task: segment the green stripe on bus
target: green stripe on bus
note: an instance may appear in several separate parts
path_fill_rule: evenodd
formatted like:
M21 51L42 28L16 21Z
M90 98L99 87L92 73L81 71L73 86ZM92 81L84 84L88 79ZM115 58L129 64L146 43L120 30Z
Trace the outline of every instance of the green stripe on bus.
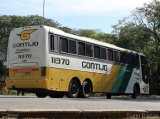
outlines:
M122 85L120 85L118 93L125 93L127 87L133 71L133 68L129 66L128 66L123 77L122 82L124 82L120 84Z
M112 88L112 93L117 93L119 89L120 85L122 82L123 77L125 73L126 67L125 66L121 66L118 73L115 81Z
M121 67L118 73L115 81L112 88L112 93L125 93L125 91L129 82L133 69L133 68L126 66L121 66Z

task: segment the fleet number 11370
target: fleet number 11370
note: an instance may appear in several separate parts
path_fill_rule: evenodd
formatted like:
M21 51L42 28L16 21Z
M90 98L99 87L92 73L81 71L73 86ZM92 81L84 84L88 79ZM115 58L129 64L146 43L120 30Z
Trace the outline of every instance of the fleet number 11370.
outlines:
M70 65L70 60L68 59L55 57L51 57L51 62L55 64L69 65Z

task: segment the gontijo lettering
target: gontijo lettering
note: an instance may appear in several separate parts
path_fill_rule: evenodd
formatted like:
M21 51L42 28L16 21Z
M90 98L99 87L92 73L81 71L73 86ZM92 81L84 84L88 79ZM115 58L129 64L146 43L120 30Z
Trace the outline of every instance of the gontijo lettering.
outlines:
M96 70L107 71L108 70L107 65L102 65L98 63L94 63L88 62L83 61L82 64L82 68L84 68Z
M38 42L36 41L34 42L29 42L19 43L15 43L13 44L13 48L20 47L25 47L34 46L38 46Z

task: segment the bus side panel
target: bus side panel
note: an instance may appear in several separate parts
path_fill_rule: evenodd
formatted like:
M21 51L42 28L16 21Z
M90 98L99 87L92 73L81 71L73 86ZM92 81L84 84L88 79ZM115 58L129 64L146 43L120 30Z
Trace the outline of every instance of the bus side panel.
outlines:
M133 89L135 84L138 83L140 87L140 94L149 94L149 83L147 84L144 83L141 78L140 73L141 72L140 69L137 69L135 67L131 76L131 78L126 89L125 93L133 93Z
M62 91L68 91L69 82L70 82L72 78L77 77L80 81L82 85L82 83L83 81L88 78L92 80L91 81L93 86L93 92L113 93L120 94L129 93L133 93L133 86L138 79L139 81L139 77L137 76L135 76L135 68L133 71L133 68L124 66L117 65L113 65L111 70L110 74L106 74L89 72L83 71L73 70L58 68L48 68L49 70L49 75L48 88L49 90Z
M114 93L125 93L126 88L130 79L133 69L133 68L125 66L121 66L121 67L116 78L116 80L113 86L112 91Z
M97 74L95 78L95 80L99 80L96 82L99 83L95 85L97 85L97 89L96 87L95 92L111 92L112 91L112 87L115 81L118 74L118 73L120 66L118 65L113 65L111 70L110 74Z
M87 78L93 79L93 73L89 72L85 72L76 70L71 70L67 69L57 68L51 67L53 68L49 68L49 88L50 90L61 91L68 91L68 87L71 80L76 77L80 80L81 83Z
M35 68L28 68L27 70L33 70L29 72L27 72L26 73L26 68L15 68L9 69L10 78L7 80L6 81L7 87L10 88L14 88L12 87L17 88L42 88L46 89L47 88L47 84L45 78L46 77L41 77L41 68L39 67Z
M118 73L120 66L118 65L113 65L112 69L109 75L108 74L96 73L83 71L73 70L57 68L49 68L50 75L49 76L49 86L51 90L64 91L68 91L69 82L70 82L72 78L77 77L80 81L82 85L82 83L83 81L88 78L91 80L93 87L93 92L111 92L112 88L113 85Z

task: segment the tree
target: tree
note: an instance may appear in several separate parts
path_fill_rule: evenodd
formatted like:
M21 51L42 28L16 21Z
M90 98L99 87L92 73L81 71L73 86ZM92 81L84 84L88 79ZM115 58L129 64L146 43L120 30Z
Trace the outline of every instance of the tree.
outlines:
M78 30L74 33L77 35L86 37L94 39L105 42L110 43L112 43L113 39L115 39L116 38L114 34L108 34L101 31L97 29L97 30L83 29L79 29L81 30Z
M77 31L74 29L73 29L66 27L59 27L59 29L67 33L73 34L77 34Z
M13 28L25 26L40 25L44 24L45 25L58 28L60 24L58 22L52 21L54 20L44 18L40 16L35 15L27 16L10 16L2 15L4 16L0 16L0 59L2 62L6 61L7 49L9 34Z
M146 55L153 73L152 82L153 83L154 83L152 87L156 87L156 89L158 85L157 85L160 80L160 35L160 2L157 0L155 0L149 4L143 4L145 5L141 8L137 8L133 14L128 18L126 18L120 21L118 25L114 26L115 30L116 35L117 33L117 39L113 42L116 44L120 46L124 47L128 49L139 51L145 54Z
M77 35L91 38L96 38L97 36L97 32L95 30L85 29L81 29L77 31Z

